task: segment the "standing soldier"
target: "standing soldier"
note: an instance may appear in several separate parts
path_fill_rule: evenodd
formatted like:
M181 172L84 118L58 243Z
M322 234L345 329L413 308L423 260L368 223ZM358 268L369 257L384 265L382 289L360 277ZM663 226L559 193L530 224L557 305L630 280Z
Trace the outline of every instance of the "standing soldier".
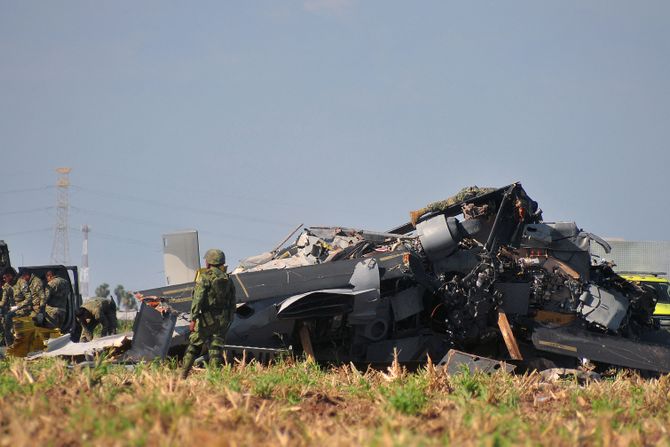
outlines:
M116 312L117 308L113 298L104 298L96 297L88 300L76 311L75 316L76 320L81 327L81 342L87 342L93 340L93 331L100 323L102 326L102 336L116 334L117 322Z
M46 289L46 304L45 311L48 324L56 328L60 328L64 322L70 293L70 284L64 279L55 275L53 271L49 269L46 273L47 284Z
M40 326L44 323L44 311L46 304L46 300L43 281L38 277L28 271L22 271L15 287L15 293L14 297L17 308L14 315L16 317L24 317L29 316L33 317L37 325Z
M2 273L2 285L0 301L0 337L8 347L13 341L12 330L12 316L10 312L11 308L15 305L14 298L14 292L15 280L17 273L15 269L11 267L6 267Z
M214 367L221 367L223 348L225 344L225 336L233 317L235 309L235 288L226 271L225 256L221 250L215 249L209 249L204 256L206 267L198 272L192 298L189 345L186 350L183 363L182 378L186 378L197 356L201 353L203 346L207 346L209 353L210 365Z

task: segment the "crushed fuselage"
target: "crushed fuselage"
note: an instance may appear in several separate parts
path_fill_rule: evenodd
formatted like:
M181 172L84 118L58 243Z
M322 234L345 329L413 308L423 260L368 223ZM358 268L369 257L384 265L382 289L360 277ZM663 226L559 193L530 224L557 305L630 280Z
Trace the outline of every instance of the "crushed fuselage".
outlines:
M444 357L451 348L531 367L537 358L560 363L592 362L665 372L670 371L670 350L652 318L656 297L615 274L607 264L591 265L590 243L605 243L598 237L582 231L572 222L543 222L540 209L518 183L499 189L466 188L455 196L411 214L412 221L384 234L343 228L306 228L294 243L282 249L244 260L231 276L236 285L238 308L226 342L231 345L273 349L308 350L319 361L382 363L392 361L395 355L401 362L421 362ZM188 313L190 284L144 291L145 295L156 295L179 310ZM643 347L636 356L625 356L631 345ZM646 353L652 353L653 361L645 360Z

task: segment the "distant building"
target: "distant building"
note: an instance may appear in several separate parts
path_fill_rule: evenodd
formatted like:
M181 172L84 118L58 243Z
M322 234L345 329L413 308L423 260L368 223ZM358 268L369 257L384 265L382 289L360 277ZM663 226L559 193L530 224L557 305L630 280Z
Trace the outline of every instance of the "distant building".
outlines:
M602 247L595 243L591 243L591 250L593 254L605 259L612 261L616 264L615 271L620 272L654 272L661 273L666 277L670 271L670 241L629 241L617 239L606 239L612 248L611 252L607 255Z

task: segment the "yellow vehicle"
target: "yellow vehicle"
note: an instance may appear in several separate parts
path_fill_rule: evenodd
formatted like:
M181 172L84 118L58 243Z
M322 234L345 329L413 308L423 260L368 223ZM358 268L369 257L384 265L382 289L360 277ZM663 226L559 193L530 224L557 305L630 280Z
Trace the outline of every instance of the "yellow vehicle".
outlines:
M661 325L670 327L670 282L667 278L659 276L663 273L624 272L619 274L625 279L639 284L643 284L652 287L656 292L658 300L655 308L654 317L660 320Z

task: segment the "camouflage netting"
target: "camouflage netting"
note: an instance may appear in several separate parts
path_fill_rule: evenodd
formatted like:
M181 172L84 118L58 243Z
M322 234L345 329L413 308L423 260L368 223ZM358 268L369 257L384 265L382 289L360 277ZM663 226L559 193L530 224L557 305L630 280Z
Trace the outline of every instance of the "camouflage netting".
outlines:
M470 200L482 195L495 191L496 188L485 187L481 188L477 186L464 187L456 194L444 200L431 203L424 208L424 214L430 212L442 212L446 210L450 207L458 203Z

